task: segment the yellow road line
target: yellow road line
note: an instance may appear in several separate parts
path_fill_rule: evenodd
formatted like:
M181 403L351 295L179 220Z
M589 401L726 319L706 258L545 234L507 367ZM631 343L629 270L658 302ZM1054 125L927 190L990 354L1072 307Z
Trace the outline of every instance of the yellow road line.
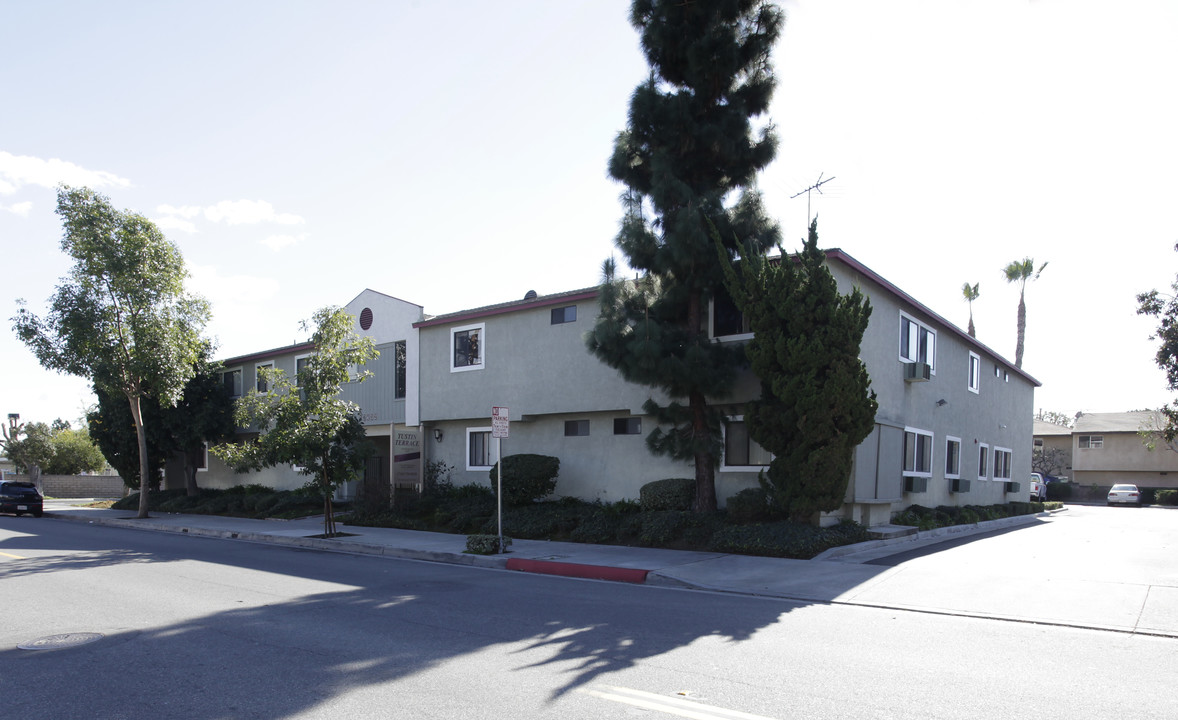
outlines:
M26 557L8 553L0 552L0 556L3 556L16 559L29 559Z

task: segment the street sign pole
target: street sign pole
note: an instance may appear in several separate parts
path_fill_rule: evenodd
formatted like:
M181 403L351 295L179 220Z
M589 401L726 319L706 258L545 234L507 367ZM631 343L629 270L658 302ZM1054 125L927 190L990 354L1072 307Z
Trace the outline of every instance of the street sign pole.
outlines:
M492 437L496 439L496 444L498 460L498 472L497 476L498 484L497 500L498 536L498 544L499 554L506 551L502 529L503 479L505 471L505 463L502 450L502 439L509 437L509 409L505 407L492 407Z

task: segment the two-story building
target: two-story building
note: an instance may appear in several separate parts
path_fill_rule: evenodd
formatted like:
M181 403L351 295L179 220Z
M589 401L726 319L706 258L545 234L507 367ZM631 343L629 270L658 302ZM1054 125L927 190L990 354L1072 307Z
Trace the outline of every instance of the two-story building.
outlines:
M651 455L643 442L654 420L641 411L652 390L629 382L585 350L584 335L592 328L598 312L597 288L541 296L530 293L521 300L428 318L414 324L420 335L420 381L424 456L456 468L454 483L485 482L496 458L490 424L491 407L509 407L513 423L501 452L550 454L562 460L556 494L609 501L636 497L640 486L657 478L693 476L689 464ZM842 293L860 287L874 307L860 350L880 402L874 431L858 448L844 509L831 515L870 524L888 522L891 513L910 505L990 504L1027 498L1035 379L837 248L827 251L827 263ZM760 392L756 378L746 372L733 398L726 398L725 452L716 481L720 501L755 483L770 457L749 438L742 417L743 406ZM751 337L735 309L722 303L709 309L708 330L715 342L746 342Z
M1160 430L1164 425L1164 419L1155 410L1118 413L1085 413L1079 416L1070 432L1071 452L1074 482L1084 485L1110 486L1119 483L1130 483L1142 488L1178 488L1178 444L1171 444L1160 438L1152 443L1153 448L1148 447L1142 434Z

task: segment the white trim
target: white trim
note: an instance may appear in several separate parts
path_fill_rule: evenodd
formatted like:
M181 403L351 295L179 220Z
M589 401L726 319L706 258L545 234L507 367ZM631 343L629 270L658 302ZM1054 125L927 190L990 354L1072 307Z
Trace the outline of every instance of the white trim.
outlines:
M294 387L299 387L298 371L299 372L298 366L299 360L313 356L314 353L303 354L294 356L293 363L293 367L294 379L293 383Z
M956 443L957 447L957 453L956 455L957 463L956 473L951 473L948 467L945 468L945 479L959 479L961 476L961 447L962 443L961 438L950 436L946 436L945 460L948 462L949 456L949 443Z
M707 328L710 340L721 343L730 342L738 342L750 340L754 337L754 333L750 332L725 335L715 335L715 314L714 310L715 300L709 298L708 311ZM742 312L742 325L744 324Z
M976 394L980 394L981 360L980 356L976 353L969 351L969 362L967 366L967 386L970 391Z
M197 467L197 472L207 472L209 469L209 461L208 457L209 453L209 446L207 441L202 443L203 459L203 466Z
M266 390L261 390L259 386L261 379L258 372L260 368L266 368L264 367L274 368L275 364L273 360L261 363L255 363L255 389L258 394L268 394L271 383L270 381L266 381Z
M1010 481L1012 478L1011 474L1012 470L1013 453L1012 449L994 446L993 469L993 476L994 480L1002 482ZM999 453L1004 453L1008 455L1005 469L1007 474L1002 476L998 474L999 468L998 457Z
M985 481L989 479L992 470L991 463L989 456L989 450L990 446L986 443L978 443L978 452L975 458L975 468L978 473L978 481ZM986 458L986 473L982 473L981 462L982 458Z
M478 323L469 325L459 326L450 328L450 338L448 350L450 373L480 370L484 369L486 362L486 338L485 323ZM477 330L478 344L478 363L457 367L454 363L455 358L454 347L455 337L457 333Z
M242 366L239 365L231 368L226 368L221 371L222 379L222 386L224 386L224 375L227 374L237 372L237 392L231 394L231 398L241 398L244 394L243 375L244 375Z
M727 424L730 422L737 422L744 423L744 415L734 415L725 417L721 427L722 435L722 446L720 472L759 472L763 470L768 470L769 465L727 465ZM750 445L756 443L749 435L748 440ZM768 452L762 448L762 451ZM772 459L772 453L769 454Z
M913 427L904 427L904 444L902 448L902 477L917 477L932 478L935 459L935 434L931 431ZM914 469L907 470L907 436L911 434L928 438L928 471L916 470L917 459L914 455ZM917 450L921 446L918 441Z
M488 471L492 469L493 465L479 466L474 466L470 464L471 434L484 432L488 433L488 442L491 442L490 434L493 427L487 426L485 427L470 427L466 428L466 441L464 447L464 463L467 471ZM491 453L490 446L488 446L488 459L491 459Z
M936 356L937 346L937 332L930 326L900 309L899 313L900 319L898 329L902 331L904 327L904 319L910 323L908 336L909 346L909 355L905 356L902 351L902 344L898 333L897 337L897 357L902 362L924 362L930 366L931 374L936 376L937 368ZM927 332L929 340L929 345L925 360L920 360L919 349L920 328Z

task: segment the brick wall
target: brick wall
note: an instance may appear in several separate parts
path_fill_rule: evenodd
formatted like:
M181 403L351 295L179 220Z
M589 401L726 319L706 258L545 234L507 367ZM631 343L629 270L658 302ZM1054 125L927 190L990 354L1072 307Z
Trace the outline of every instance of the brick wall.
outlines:
M40 480L41 493L47 497L66 498L119 498L127 495L127 490L120 476L90 475L52 475L42 474ZM5 478L10 480L29 481L29 476L5 473Z

